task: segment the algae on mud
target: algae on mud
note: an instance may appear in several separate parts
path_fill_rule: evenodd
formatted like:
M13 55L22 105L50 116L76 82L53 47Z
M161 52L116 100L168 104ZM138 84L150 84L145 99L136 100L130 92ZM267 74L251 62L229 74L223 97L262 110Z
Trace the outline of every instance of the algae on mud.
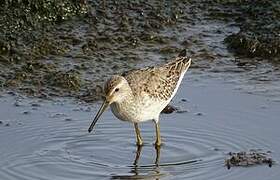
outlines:
M234 23L240 27L240 31L229 36L225 40L229 48L234 50L237 54L246 56L251 57L258 57L272 59L276 57L277 60L280 56L280 20L279 22L280 14L280 1L276 0L266 0L264 1L260 0L244 1L235 0L231 1L215 1L211 2L207 1L208 3L213 5L209 6L207 10L211 18L220 19L226 21L234 21Z
M184 29L181 24L190 26L195 25L203 19L221 20L225 22L230 22L240 27L240 33L233 34L227 38L226 42L240 54L245 54L251 56L271 57L272 56L279 57L279 38L276 33L279 29L279 23L272 22L280 16L277 10L280 3L272 0L267 3L256 1L211 1L207 0L161 1L144 0L130 1L87 1L83 0L79 1L70 0L50 2L46 0L34 1L20 1L16 2L8 1L1 8L0 29L0 85L5 89L12 89L33 96L41 97L62 96L69 96L88 101L93 101L100 98L100 85L108 76L128 70L146 64L155 64L159 58L163 61L172 57L182 48L187 48L190 55L195 55L196 61L192 68L209 67L209 63L204 63L201 67L196 62L200 59L213 61L218 58L208 49L207 45L199 45L199 37L195 36L185 37L179 37L175 35ZM58 82L68 76L71 82L66 85ZM259 18L262 14L266 14L267 18ZM207 34L199 34L199 36L207 36ZM75 75L67 74L75 71ZM61 74L61 78L54 77ZM7 26L8 22L12 26ZM201 46L196 49L196 45ZM269 11L265 11L267 7ZM14 31L18 33L10 33Z
M2 60L6 58L12 61L19 59L28 59L30 58L28 53L32 47L32 43L40 42L40 39L45 35L47 30L51 29L53 25L61 23L66 20L78 15L82 15L88 13L88 8L87 1L67 0L66 1L60 0L54 1L44 0L34 1L30 0L22 1L15 1L3 0L4 2L1 1L2 6L0 8L0 57ZM46 49L49 47L45 47Z
M119 73L133 67L145 58L152 60L149 56L139 58L139 52L143 51L148 45L150 51L158 53L167 53L171 57L178 47L173 47L171 53L168 47L160 51L158 45L164 42L166 47L171 39L161 34L161 30L169 28L176 28L176 23L188 15L184 10L188 5L187 1L177 1L165 3L161 1L103 1L99 2L93 1L60 1L50 2L46 0L42 0L37 2L25 1L13 2L7 1L1 12L3 15L0 21L2 27L0 41L1 50L0 57L0 81L2 86L6 89L12 89L26 94L32 96L42 97L61 96L69 96L78 98L83 100L92 101L100 98L100 90L99 86L104 79L112 74ZM12 25L7 26L7 22ZM68 74L74 72L75 74Z

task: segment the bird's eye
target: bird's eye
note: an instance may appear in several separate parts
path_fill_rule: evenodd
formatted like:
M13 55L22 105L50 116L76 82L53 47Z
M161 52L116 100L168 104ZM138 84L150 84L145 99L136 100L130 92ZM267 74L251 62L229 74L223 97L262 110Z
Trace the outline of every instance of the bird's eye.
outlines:
M117 88L116 87L115 92L118 92L119 90L119 88Z

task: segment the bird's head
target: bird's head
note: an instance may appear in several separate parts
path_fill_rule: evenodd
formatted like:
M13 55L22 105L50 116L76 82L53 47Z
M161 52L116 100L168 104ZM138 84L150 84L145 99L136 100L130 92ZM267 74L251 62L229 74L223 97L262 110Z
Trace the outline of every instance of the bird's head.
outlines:
M123 76L115 75L114 75L105 83L104 90L105 95L104 96L104 101L102 105L96 115L88 130L90 132L91 132L94 126L101 115L106 109L109 105L116 102L117 103L119 103L125 100L131 93L131 89L127 81Z
M106 101L110 104L116 102L121 102L126 99L126 97L130 94L131 90L131 89L127 81L123 76L115 75L114 74L105 84L104 89Z

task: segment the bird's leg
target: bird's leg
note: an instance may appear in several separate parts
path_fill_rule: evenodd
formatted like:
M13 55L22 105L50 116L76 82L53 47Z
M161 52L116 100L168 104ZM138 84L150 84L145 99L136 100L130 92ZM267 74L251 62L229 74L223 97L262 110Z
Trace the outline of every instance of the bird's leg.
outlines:
M135 130L136 136L136 138L137 142L136 142L138 146L142 146L143 144L142 138L140 132L140 130L138 126L138 123L134 123Z
M155 125L156 129L156 137L155 146L160 146L161 144L160 130L159 121L154 120Z

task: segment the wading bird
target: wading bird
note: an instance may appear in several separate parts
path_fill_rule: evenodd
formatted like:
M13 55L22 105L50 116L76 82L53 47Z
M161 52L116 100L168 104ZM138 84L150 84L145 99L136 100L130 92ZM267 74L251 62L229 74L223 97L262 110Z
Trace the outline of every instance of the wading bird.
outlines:
M105 99L102 105L96 115L87 132L91 132L98 119L108 106L110 106L113 113L117 118L123 121L132 122L134 125L136 136L136 141L139 146L143 145L143 142L138 124L145 121L151 120L155 123L156 137L155 145L160 147L161 143L159 120L160 113L169 103L175 95L182 80L191 63L191 59L186 56L186 52L184 49L172 62L158 66L129 71L120 75L114 75L106 82L104 87Z

